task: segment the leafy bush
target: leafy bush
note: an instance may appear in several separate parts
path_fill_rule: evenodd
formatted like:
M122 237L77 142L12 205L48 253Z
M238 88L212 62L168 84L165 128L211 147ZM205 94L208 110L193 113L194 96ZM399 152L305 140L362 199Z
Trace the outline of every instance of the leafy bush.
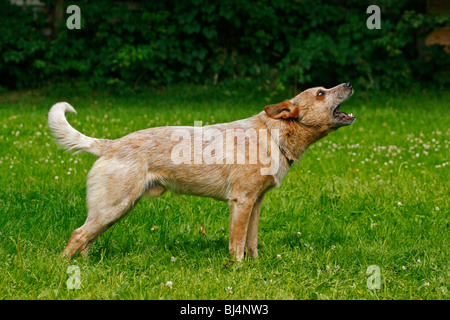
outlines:
M9 2L0 2L0 18L2 22L0 26L0 85L20 88L24 86L36 85L38 80L42 79L42 75L35 72L45 63L42 59L47 44L45 38L40 31L39 27L43 25L43 19L33 20L33 13L29 10L21 10L18 7L10 5Z
M434 28L450 22L449 15L425 15L413 0L389 1L374 1L381 7L381 30L366 28L368 1L348 0L343 7L340 1L238 0L208 1L196 0L178 0L139 2L134 10L130 9L126 3L101 0L93 2L84 0L76 3L81 8L82 30L68 30L63 20L55 39L47 40L40 31L44 24L44 17L38 15L35 20L31 12L5 2L0 5L2 24L0 28L0 86L14 88L38 86L41 82L76 80L86 81L93 86L107 86L121 90L140 86L182 82L214 84L220 81L245 78L288 85L332 85L339 82L350 81L367 89L405 88L418 83L446 86L450 82L444 66L449 63L449 57L440 46L428 47L419 52L417 44ZM49 7L55 1L48 0Z

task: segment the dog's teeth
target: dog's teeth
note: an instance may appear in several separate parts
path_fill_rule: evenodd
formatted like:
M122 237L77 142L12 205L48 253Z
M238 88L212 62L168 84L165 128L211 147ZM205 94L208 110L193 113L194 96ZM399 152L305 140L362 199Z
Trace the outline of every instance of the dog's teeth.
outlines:
M351 118L353 115L351 112L350 114Z

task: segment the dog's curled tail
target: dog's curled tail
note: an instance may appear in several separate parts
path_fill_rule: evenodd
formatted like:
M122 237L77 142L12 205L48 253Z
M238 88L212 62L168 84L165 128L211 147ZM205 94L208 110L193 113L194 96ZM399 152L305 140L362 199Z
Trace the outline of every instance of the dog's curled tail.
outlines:
M65 117L65 112L77 113L71 105L66 102L60 102L53 105L50 110L48 116L48 124L51 131L60 146L67 150L75 150L76 152L87 152L99 157L103 155L111 140L92 138L84 135L75 129L70 125Z

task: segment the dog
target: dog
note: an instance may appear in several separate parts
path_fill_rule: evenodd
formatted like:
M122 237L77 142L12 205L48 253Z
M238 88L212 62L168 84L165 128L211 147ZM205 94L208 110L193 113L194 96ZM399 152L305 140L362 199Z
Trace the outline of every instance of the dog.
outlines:
M176 126L156 127L134 132L116 140L98 139L86 136L74 129L66 120L65 112L76 113L75 109L66 102L57 103L51 107L48 116L48 125L58 144L68 150L90 153L98 157L88 175L87 182L87 218L84 224L75 230L61 255L70 259L77 251L86 257L93 240L129 213L143 196L159 197L168 189L177 194L188 194L228 201L230 210L229 239L229 253L234 261L242 261L245 252L255 259L258 255L258 228L261 205L265 195L270 189L280 186L283 178L294 163L299 160L310 145L341 127L351 125L356 119L354 115L339 111L340 105L352 95L354 90L350 83L343 83L332 88L316 87L305 90L293 98L279 103L266 106L263 111L249 118L228 123L189 127Z

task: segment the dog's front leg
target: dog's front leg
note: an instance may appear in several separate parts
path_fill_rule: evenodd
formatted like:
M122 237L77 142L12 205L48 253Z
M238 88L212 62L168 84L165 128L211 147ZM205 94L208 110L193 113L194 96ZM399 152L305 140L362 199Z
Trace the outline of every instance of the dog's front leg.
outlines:
M249 221L248 226L246 241L246 245L247 253L255 260L258 256L258 248L257 250L258 242L258 229L261 206L264 197L264 193L258 197L253 206L251 214Z
M247 235L247 232L249 221L252 211L253 206L255 202L255 198L249 197L238 196L236 197L232 197L229 202L230 206L230 231L229 248L229 252L231 256L235 257L236 261L242 261L244 254L245 247Z

